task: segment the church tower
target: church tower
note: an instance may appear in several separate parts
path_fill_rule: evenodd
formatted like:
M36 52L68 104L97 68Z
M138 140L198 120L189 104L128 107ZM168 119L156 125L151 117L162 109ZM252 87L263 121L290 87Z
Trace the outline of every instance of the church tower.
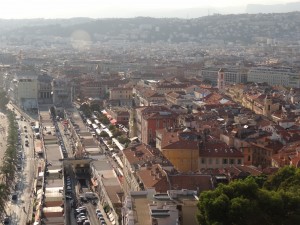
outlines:
M218 88L220 92L224 92L225 90L225 81L224 74L225 76L224 71L224 70L222 67L218 72L218 77L217 82L218 82L217 86L218 84Z
M271 114L271 109L273 102L271 96L268 94L267 94L264 100L264 102L263 115L269 117Z

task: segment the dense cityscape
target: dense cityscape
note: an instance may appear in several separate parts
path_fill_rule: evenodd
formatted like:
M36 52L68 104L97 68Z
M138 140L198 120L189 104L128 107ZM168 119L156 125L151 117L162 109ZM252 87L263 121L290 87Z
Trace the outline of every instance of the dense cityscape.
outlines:
M193 19L159 19L144 17L128 19L93 19L85 18L63 19L0 20L0 214L3 224L96 225L142 225L277 224L300 224L300 39L299 12L271 14L212 15Z

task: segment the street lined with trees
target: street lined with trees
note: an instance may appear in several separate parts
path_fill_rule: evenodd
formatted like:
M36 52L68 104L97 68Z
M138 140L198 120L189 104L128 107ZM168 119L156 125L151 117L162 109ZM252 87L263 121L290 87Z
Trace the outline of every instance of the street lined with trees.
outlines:
M13 184L15 181L15 177L17 169L17 156L18 134L18 127L15 119L15 115L13 111L8 110L6 106L8 103L8 99L6 96L5 92L0 92L0 110L7 115L8 123L9 123L7 137L7 144L6 149L4 155L2 159L2 164L0 168L0 205L1 217L5 216L6 212L6 205L9 200L10 195L12 190Z

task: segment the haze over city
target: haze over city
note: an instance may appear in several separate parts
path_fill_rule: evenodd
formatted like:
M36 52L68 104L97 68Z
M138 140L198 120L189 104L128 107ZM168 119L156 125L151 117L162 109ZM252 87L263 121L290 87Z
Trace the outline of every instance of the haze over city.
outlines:
M0 225L209 225L214 224L233 225L286 225L300 224L300 8L300 0L184 0L154 0L150 1L132 0L0 0Z
M267 4L265 5L283 4L291 2L287 0L265 0L261 1L257 0L246 0L242 1L238 0L216 0L208 2L203 0L172 1L168 0L161 1L157 0L146 2L135 0L123 0L105 1L89 0L83 1L61 0L30 0L26 1L18 0L1 0L1 18L10 19L39 18L63 18L80 17L103 18L109 18L132 17L141 16L164 17L188 17L203 16L203 14L218 13L245 13L247 4ZM200 10L196 14L194 13L195 9Z

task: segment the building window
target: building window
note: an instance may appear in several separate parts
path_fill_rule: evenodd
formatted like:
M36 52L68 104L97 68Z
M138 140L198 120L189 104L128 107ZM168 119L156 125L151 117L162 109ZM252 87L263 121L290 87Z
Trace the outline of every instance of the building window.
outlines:
M216 158L216 164L219 164L219 160L220 159Z
M241 159L238 159L237 162L237 164L241 164Z
M251 159L250 155L249 157L248 155L248 161L252 160Z
M231 165L234 164L234 159L230 159L230 163Z
M212 160L213 159L209 158L209 164L212 164Z
M202 158L201 161L202 164L205 164L205 158Z
M227 164L228 162L226 161L228 160L224 158L223 160L223 164Z

